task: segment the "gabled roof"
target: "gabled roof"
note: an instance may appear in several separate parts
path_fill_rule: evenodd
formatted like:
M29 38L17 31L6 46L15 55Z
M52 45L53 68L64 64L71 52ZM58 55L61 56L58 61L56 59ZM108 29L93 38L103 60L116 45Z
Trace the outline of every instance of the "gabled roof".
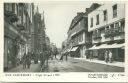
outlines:
M94 3L89 7L91 8L86 8L86 11L89 13L101 6L101 4L95 3Z
M74 17L70 25L69 30L73 28L84 16L84 15L88 15L86 13L80 12L76 14L78 15Z

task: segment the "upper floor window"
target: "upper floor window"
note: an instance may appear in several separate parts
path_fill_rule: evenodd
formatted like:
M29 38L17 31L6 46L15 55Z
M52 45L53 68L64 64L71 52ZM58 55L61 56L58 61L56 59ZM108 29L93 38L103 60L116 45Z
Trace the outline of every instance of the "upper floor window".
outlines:
M113 18L117 17L117 4L113 6Z
M107 10L105 10L103 11L104 17L104 21L108 20L107 19Z
M97 26L99 23L99 15L100 14L96 15L96 21L97 19L96 24Z
M108 26L104 29L107 30L111 29L110 28L110 26Z
M79 37L79 42L82 42L83 41L83 37L82 33Z
M121 21L121 25L120 25L123 29L125 26L125 21L123 21L125 20Z
M91 18L91 26L89 27L93 27L93 18Z
M114 24L111 24L110 27L112 30L114 28Z
M15 3L12 3L12 12L15 12Z
M115 24L115 28L119 28L119 22L118 22L116 23Z

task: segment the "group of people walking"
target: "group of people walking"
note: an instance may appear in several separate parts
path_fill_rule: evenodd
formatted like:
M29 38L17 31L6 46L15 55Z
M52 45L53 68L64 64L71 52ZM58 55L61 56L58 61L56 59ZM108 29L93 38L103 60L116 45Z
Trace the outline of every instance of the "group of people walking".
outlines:
M111 64L113 61L113 57L112 50L110 50L106 49L104 53L104 59L106 63L110 62ZM90 54L89 59L90 57L90 61L92 61L94 57L93 52L94 51L90 51L89 56Z
M30 69L31 61L31 54L29 52L28 54L24 54L23 59L22 57L23 69L27 68Z
M106 50L105 53L105 57L104 55L105 59L105 62L108 63L108 62L112 63L113 59L113 58L111 50Z
M45 51L41 53L40 52L40 57L41 65L40 63L41 71L46 67L48 67L48 61L51 56L51 52L49 51Z

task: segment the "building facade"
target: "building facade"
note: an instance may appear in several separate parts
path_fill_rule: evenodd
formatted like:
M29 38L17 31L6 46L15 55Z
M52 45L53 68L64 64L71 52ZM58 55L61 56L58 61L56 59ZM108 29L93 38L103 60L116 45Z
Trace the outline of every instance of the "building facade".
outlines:
M27 10L29 5L31 8L31 2L30 4L20 3L4 3L4 68L5 70L12 67L16 66L19 59L20 60L23 56L23 55L27 53L29 49L28 49L30 45L28 42L29 38L30 30L31 26L30 28L30 15L27 13L31 13Z
M46 50L46 46L45 35L46 37L45 33L45 29L44 16L44 12L42 17L41 13L39 13L38 6L36 9L34 6L33 15L33 19L31 20L33 20L32 24L33 26L31 32L31 41L32 39L31 43L32 47L31 46L31 51L34 56L34 60L37 62L39 57L42 52L44 52L45 48Z
M104 54L105 50L111 50L113 55L113 60L118 61L124 61L124 57L125 53L124 55L125 48L124 50L125 38L125 5L123 4L116 3L112 3L110 4L104 4L100 6L94 10L89 13L88 16L88 31L92 33L92 40L93 46L89 49L92 50L93 50L94 56L98 58L99 59L104 60Z
M46 46L47 50L51 51L50 43L50 39L47 35L45 36Z
M77 13L77 16L73 19L70 27L68 33L68 42L71 42L69 43L72 48L70 51L71 52L71 56L82 58L86 58L86 53L85 55L86 48L87 50L90 46L91 42L91 38L89 37L90 35L88 32L88 19L87 12L85 13Z

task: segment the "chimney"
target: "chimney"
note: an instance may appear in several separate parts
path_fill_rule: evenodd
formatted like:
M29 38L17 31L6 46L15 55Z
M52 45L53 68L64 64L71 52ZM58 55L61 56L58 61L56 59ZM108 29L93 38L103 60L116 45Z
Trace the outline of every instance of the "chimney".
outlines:
M77 15L82 15L84 13L82 12L77 12Z

